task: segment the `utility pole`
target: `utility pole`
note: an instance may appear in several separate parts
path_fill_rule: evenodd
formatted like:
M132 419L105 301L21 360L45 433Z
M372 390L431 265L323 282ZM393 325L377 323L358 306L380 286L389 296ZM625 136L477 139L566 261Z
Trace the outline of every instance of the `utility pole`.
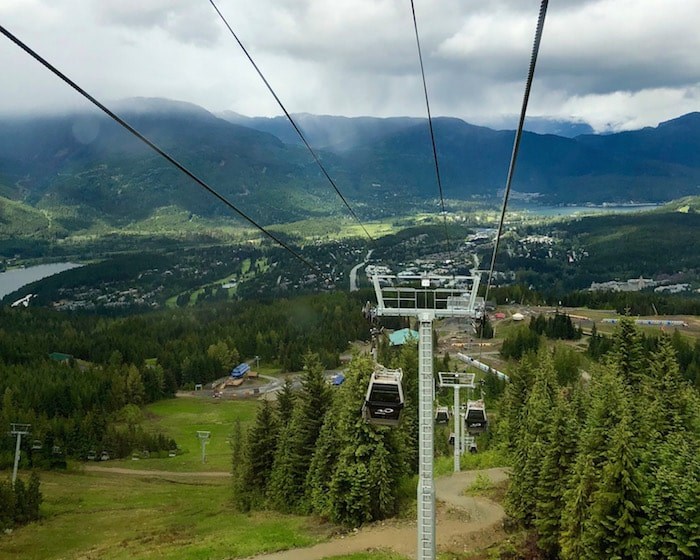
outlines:
M460 462L461 458L461 454L465 452L465 442L460 434L462 427L462 421L460 401L460 388L467 388L471 389L475 388L474 380L476 375L472 373L456 372L438 372L440 387L452 387L454 390L454 431L455 435L454 454L454 472L460 472L461 468Z
M31 424L24 424L12 423L10 434L16 436L16 445L12 479L12 485L14 486L16 481L20 456L21 450L20 448L21 444L21 439L23 435L29 435L31 428Z
M419 322L419 401L418 405L419 421L419 474L417 497L418 560L435 560L436 547L435 528L435 494L433 474L434 433L433 410L434 392L432 323L435 318L452 317L477 317L477 294L480 278L478 274L470 276L411 276L399 278L388 275L375 275L372 279L378 302L377 315L383 316L416 317Z

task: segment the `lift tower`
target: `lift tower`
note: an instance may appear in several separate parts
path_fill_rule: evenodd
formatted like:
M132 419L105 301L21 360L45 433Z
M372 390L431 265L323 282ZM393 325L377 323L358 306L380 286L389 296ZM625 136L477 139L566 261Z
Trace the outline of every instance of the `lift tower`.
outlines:
M28 435L31 430L31 424L26 424L12 423L11 426L10 434L16 437L16 445L12 476L12 485L14 486L16 481L20 456L21 440L23 435Z
M475 373L451 372L438 372L440 387L452 387L454 391L454 432L455 436L454 451L454 472L460 472L461 468L460 463L461 455L464 451L465 444L460 432L466 428L462 426L463 420L460 405L460 388L475 389L474 381L475 377Z
M436 276L432 275L410 276L374 275L372 279L377 299L377 315L382 316L416 317L419 323L419 478L417 491L418 513L417 517L418 539L417 560L434 560L436 551L435 526L435 493L433 477L433 460L434 438L433 411L434 390L432 322L435 318L457 317L474 318L480 316L481 310L477 308L477 292L481 276L476 274L471 276Z

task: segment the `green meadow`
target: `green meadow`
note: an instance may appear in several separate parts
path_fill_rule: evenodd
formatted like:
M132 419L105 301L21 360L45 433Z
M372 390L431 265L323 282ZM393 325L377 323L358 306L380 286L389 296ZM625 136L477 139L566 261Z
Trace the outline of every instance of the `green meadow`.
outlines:
M307 518L268 513L238 514L232 510L229 478L206 476L211 472L231 471L230 435L236 419L244 426L253 419L258 405L257 401L218 401L196 397L184 397L157 402L144 408L143 427L171 435L180 444L181 454L176 457L117 461L71 465L68 472L42 472L42 520L0 536L0 560L139 559L203 560L208 559L241 558L272 551L309 546L325 538L326 534ZM87 465L109 468L172 471L174 475L160 474L148 475L86 470ZM211 431L206 464L202 464L197 430Z
M277 550L308 546L323 538L305 517L263 513L247 515L232 512L228 479L188 479L180 477L151 477L102 473L67 472L63 473L42 473L42 492L44 496L41 521L18 529L0 537L0 560L34 560L83 559L88 560L145 559L193 560L239 558Z
M218 400L205 395L194 397L181 397L159 401L145 407L142 425L145 429L155 432L160 432L175 439L180 449L179 454L175 457L142 459L135 461L131 459L101 463L100 466L153 470L161 470L185 472L211 471L231 471L231 438L235 422L240 421L243 429L254 419L259 403L255 401L241 400ZM206 446L206 463L202 463L201 445L196 431L210 431L209 442Z

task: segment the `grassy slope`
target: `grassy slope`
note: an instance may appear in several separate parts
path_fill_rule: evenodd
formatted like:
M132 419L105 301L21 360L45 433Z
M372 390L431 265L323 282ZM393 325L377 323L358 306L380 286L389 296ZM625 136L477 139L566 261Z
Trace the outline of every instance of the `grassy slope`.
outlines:
M175 439L183 453L173 458L157 458L135 461L130 460L112 461L105 465L126 468L186 472L209 471L231 471L231 452L230 439L235 421L240 420L243 430L254 417L258 406L256 401L215 400L208 397L181 397L174 399L164 400L147 406L145 413L144 428L157 432L161 432ZM210 442L206 447L207 463L202 465L200 443L196 436L198 430L211 431Z
M326 537L309 518L264 512L242 515L231 510L229 478L206 478L129 476L103 472L82 472L80 465L76 471L42 473L42 520L0 538L0 559L51 560L80 558L85 560L150 559L186 560L243 558L271 551L310 546ZM212 401L205 398L184 397L159 402L148 406L145 411L144 427L165 432L177 439L184 451L183 455L170 459L152 459L137 461L111 461L99 466L193 472L200 471L228 471L230 467L230 447L227 441L236 418L244 425L253 419L258 403L251 401ZM195 436L196 429L210 430L212 435L207 464L201 465L198 441ZM401 555L375 551L341 557L347 560L405 560Z
M261 513L246 516L233 513L228 478L154 478L82 471L64 473L42 473L43 521L15 531L12 535L0 538L0 559L47 560L82 558L88 559L161 558L178 560L216 559L244 557L264 552L311 545L320 539L305 517ZM183 397L154 403L146 408L144 427L169 434L177 440L185 453L175 458L101 462L99 466L186 472L231 470L229 440L234 422L239 419L244 427L254 416L258 403L253 401L215 401L204 398ZM211 442L207 449L208 462L203 466L195 430L211 430Z
M45 502L42 508L43 520L15 531L12 535L0 538L0 559L47 560L78 558L107 560L127 558L185 560L234 558L293 547L309 546L318 540L307 527L307 520L301 517L263 514L241 515L231 512L228 479L191 483L161 479L90 473L42 473L42 488Z

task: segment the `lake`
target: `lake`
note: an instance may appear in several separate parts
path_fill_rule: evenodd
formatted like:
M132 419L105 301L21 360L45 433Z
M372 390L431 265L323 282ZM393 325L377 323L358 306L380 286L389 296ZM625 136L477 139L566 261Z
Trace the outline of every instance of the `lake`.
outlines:
M79 267L84 265L67 262L59 263L44 264L23 268L13 269L0 273L0 299L26 285L33 282L52 275L74 268Z

